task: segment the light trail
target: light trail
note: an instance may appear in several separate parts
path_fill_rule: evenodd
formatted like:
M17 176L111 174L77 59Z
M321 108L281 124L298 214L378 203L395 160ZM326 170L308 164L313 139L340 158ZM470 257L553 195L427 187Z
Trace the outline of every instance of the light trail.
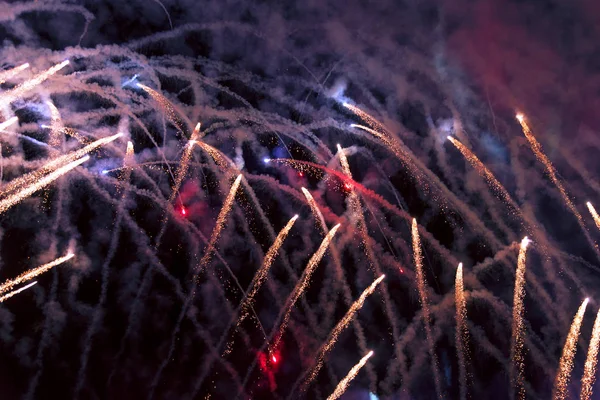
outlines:
M429 350L429 352L432 362L433 375L437 396L439 399L443 398L442 393L441 382L439 374L439 365L436 353L435 352L435 345L431 328L431 315L427 297L425 276L423 270L423 259L418 227L416 219L413 218L412 223L412 241L417 282L418 291L423 313L423 318Z
M10 195L0 201L0 213L2 213L31 195L37 191L45 187L57 179L88 160L89 160L89 156L85 156L62 167L47 175L38 181L27 186L13 194Z
M316 377L323 365L326 357L336 343L339 336L353 319L356 314L362 307L365 301L375 290L377 286L386 276L382 275L366 288L358 299L357 299L331 332L325 342L317 352L316 363L304 381L301 388L301 392L305 392L310 384Z
M117 133L117 134L104 138L98 140L82 148L65 155L55 158L47 163L39 169L12 180L2 187L2 191L0 193L0 197L8 196L9 194L26 186L31 185L40 180L45 175L68 163L72 162L84 156L100 147L109 143L124 135L121 133Z
M360 370L366 363L371 356L373 355L373 351L370 351L367 355L362 358L349 372L344 379L342 379L334 391L326 400L336 400L346 391L349 384L356 376Z
M54 260L48 263L25 272L17 277L6 281L0 285L0 294L6 293L8 291L12 290L14 287L39 275L46 272L52 268L65 262L69 260L74 257L74 253L69 253L64 256Z
M567 388L570 380L573 367L573 362L575 355L581 325L585 311L590 298L586 298L579 308L575 317L574 318L564 345L558 371L555 378L553 393L553 400L564 400L568 397L568 392Z
M10 292L0 297L0 303L1 303L19 293L37 284L37 281L35 281L23 287L16 290Z
M461 262L457 269L455 281L456 324L456 331L455 336L459 365L460 397L461 400L465 400L467 397L467 373L466 362L470 359L468 349L468 333L467 318L466 301L464 292L463 273L463 266Z
M309 260L306 266L293 291L288 298L285 304L286 310L284 317L280 326L279 331L270 349L277 349L282 338L284 332L287 327L291 313L296 302L308 286L309 285L312 274L327 250L329 243L333 238L340 226L340 224L336 224L329 232L322 241L318 249Z
M590 400L592 396L594 383L595 383L596 375L597 359L600 342L600 309L596 316L586 358L582 380L580 396L580 400Z
M69 64L69 59L55 65L47 70L39 74L33 78L24 82L12 89L1 94L0 95L0 107L4 107L6 106L16 99L21 97L27 92L31 90L42 83L56 73L65 67Z
M525 281L526 263L526 254L527 248L530 242L528 238L524 237L521 242L517 265L513 301L512 333L511 342L511 350L510 354L512 362L510 372L511 383L513 384L513 389L511 397L517 393L517 399L521 400L525 399L524 372L524 356L523 352L525 339L524 324L523 320L524 314Z

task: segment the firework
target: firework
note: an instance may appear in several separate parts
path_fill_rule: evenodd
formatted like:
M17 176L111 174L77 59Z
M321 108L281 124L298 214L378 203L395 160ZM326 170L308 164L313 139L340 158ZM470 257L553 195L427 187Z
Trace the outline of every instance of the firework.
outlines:
M196 140L195 143L197 144L212 157L216 165L224 169L235 168L235 163L223 154L222 152L200 140Z
M425 327L430 356L432 361L433 374L437 397L442 398L441 382L439 374L439 366L436 353L435 352L435 345L431 329L431 319L426 290L426 283L423 268L423 259L418 227L416 219L413 218L412 223L412 242L414 255L415 269L417 280L417 285L423 313L423 319Z
M552 163L544 153L541 145L534 136L523 115L518 113L516 117L520 124L523 132L533 151L536 157L546 168L547 173L551 180L560 192L563 199L572 213L577 219L588 241L596 251L597 254L600 258L600 254L597 246L590 236L583 222L583 218L569 197L565 188L559 179Z
M460 397L463 400L465 400L467 396L467 382L466 363L469 358L468 353L468 335L467 318L466 301L464 292L463 275L463 266L461 262L457 269L455 283L456 322L456 344L459 363Z
M381 132L386 132L385 126L384 126L375 118L369 114L357 107L346 102L342 105L365 121L374 129L376 129Z
M12 192L19 190L27 186L32 185L40 180L45 175L68 163L72 163L103 145L105 145L124 135L120 133L108 137L100 139L80 149L72 152L63 156L58 157L45 164L42 168L12 180L2 188L2 192L0 193L0 197L8 196Z
M477 156L473 153L457 139L447 135L447 139L456 147L472 166L486 181L492 188L498 198L510 204L514 207L518 209L507 190L504 187L495 177L492 173L480 160Z
M14 296L15 295L37 284L37 281L35 281L23 287L16 290L10 292L0 297L0 303L4 302L7 299Z
M339 336L352 320L356 314L362 307L367 297L371 295L375 290L377 286L385 277L385 275L380 275L370 286L365 289L359 298L352 305L343 318L339 321L317 353L316 360L316 364L312 369L303 383L301 391L304 392L310 383L315 379L323 364L327 355L336 343Z
M272 348L277 349L280 341L286 328L294 306L297 301L308 286L309 285L312 274L327 250L329 243L333 238L340 226L340 224L336 224L329 232L322 241L318 249L309 260L306 266L293 291L285 303L285 314L274 342Z
M1 123L0 124L0 131L2 131L6 129L8 127L18 122L18 117L15 116Z
M185 132L185 128L184 123L181 118L179 114L175 109L169 100L167 100L165 96L147 86L137 82L137 87L141 88L157 102L167 117L173 124L182 134Z
M240 182L242 178L242 174L239 174L232 185L229 194L228 194L217 219L216 224L204 254L200 262L196 268L195 273L196 276L207 266L210 261L221 233L222 229L224 228L227 216L233 205Z
M194 146L196 142L195 138L197 134L195 129L192 138L185 147L180 162L179 167L176 173L175 179L169 199L169 202L172 202L179 192L179 190L187 172L188 171ZM199 124L197 126L199 129Z
M588 209L591 214L598 229L600 229L600 217L594 207L591 203L592 202L587 202L586 204L588 208Z
M51 116L51 127L50 125L51 132L50 136L48 140L48 144L53 147L57 147L60 143L60 138L59 134L60 134L63 127L61 122L61 118L59 110L56 107L51 101L47 101L46 104L49 107Z
M29 67L29 63L25 63L21 65L5 71L0 72L0 84L4 83L5 82L18 74Z
M13 279L7 281L0 285L0 294L2 294L13 289L13 287L17 285L33 278L41 274L46 272L52 268L69 260L75 256L72 252L67 255L52 261L51 262L30 270L24 273Z
M271 266L277 256L280 249L288 234L298 217L296 214L279 233L272 245L265 256L261 267L254 277L250 285L250 288L241 303L240 308L240 316L235 325L233 333L248 316L256 294L266 279ZM226 354L230 352L232 345L232 341L227 346Z
M333 393L326 400L334 400L340 397L346 390L349 384L356 376L360 370L366 363L369 358L373 355L373 351L371 351L365 356L353 367L342 381L340 381Z
M596 375L597 358L600 344L600 311L599 309L594 324L592 334L585 363L584 372L582 379L582 385L581 389L580 400L590 400L593 392L593 386L595 381Z
M530 242L528 238L524 237L521 242L517 265L513 303L512 333L511 346L511 354L512 366L510 372L513 385L513 390L512 395L517 394L517 398L520 400L525 398L524 378L524 356L523 352L524 342L524 321L523 323L524 311L525 283L526 259L526 253L528 245Z
M4 93L0 94L0 107L4 107L16 99L23 96L27 92L42 83L56 73L65 67L69 64L69 60L66 60L58 64L39 74L33 78Z
M37 191L45 187L57 179L88 160L90 156L86 156L78 160L72 162L58 169L39 180L8 196L0 201L0 213L2 213L31 195Z
M553 400L562 400L566 399L568 394L567 387L570 380L571 372L573 368L573 362L575 355L580 329L583 318L589 300L587 297L579 308L576 315L573 320L566 340L563 349L561 358L559 364L559 368L555 378L553 393Z

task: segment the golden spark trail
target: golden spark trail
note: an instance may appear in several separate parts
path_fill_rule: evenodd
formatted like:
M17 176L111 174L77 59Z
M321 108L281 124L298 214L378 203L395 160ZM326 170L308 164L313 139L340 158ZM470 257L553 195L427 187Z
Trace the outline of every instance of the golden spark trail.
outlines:
M18 122L18 117L15 116L1 123L0 124L0 131L4 131L3 130L17 122Z
M312 212L318 222L320 227L322 231L326 234L327 230L326 222L325 222L324 218L313 197L310 193L306 188L302 187L301 190L305 196Z
M153 89L147 86L137 82L137 86L142 89L156 101L161 107L169 119L180 132L185 133L184 124L173 106L166 97L161 94Z
M565 202L570 210L577 219L588 241L595 250L599 258L600 255L597 244L591 238L587 229L584 224L583 219L581 215L569 197L562 183L557 177L556 172L552 163L543 152L541 144L536 139L526 121L523 114L517 114L516 117L520 124L523 132L531 147L537 159L544 164L548 175L561 194Z
M467 397L467 380L466 363L469 359L468 346L468 335L467 318L466 301L464 293L463 272L463 267L462 263L459 263L456 274L455 285L456 320L456 332L455 337L459 363L460 397L461 400L465 400Z
M353 319L356 314L362 307L367 297L371 295L375 290L377 286L385 277L385 275L380 275L370 286L365 289L359 298L351 306L343 318L342 318L331 332L325 342L319 350L315 359L317 360L316 364L310 372L302 385L301 392L303 392L307 389L309 384L314 380L324 363L325 358L337 341L338 337Z
M511 381L513 385L513 389L511 397L517 392L517 399L521 400L525 398L524 375L524 356L523 352L525 337L523 318L524 314L525 280L526 264L526 253L528 245L531 241L525 236L521 241L516 273L513 303L512 333L511 344L511 351L510 353L512 362L510 372Z
M32 89L42 83L47 79L62 69L69 64L69 60L66 60L58 64L39 74L35 77L31 79L24 82L13 89L6 92L0 95L0 107L3 107L13 101L17 98L21 97L28 91Z
M51 101L47 101L46 103L50 110L51 116L51 124L50 128L51 130L51 134L48 141L48 144L53 147L56 147L60 145L60 134L63 128L61 121L61 117L59 112L55 105Z
M588 208L588 209L591 214L598 229L600 229L600 217L591 203L592 202L587 202L586 204Z
M553 400L566 400L568 393L567 387L570 380L570 376L573 368L573 362L576 351L577 344L581 325L586 308L590 298L586 298L578 309L577 313L572 322L562 353L557 374L555 378L553 393Z
M54 267L67 261L74 257L74 253L70 253L65 256L61 257L41 266L35 268L25 272L17 277L6 281L0 285L0 294L2 294L13 289L13 287L21 283L31 279L49 270Z
M518 208L505 188L495 177L489 169L482 163L480 159L458 140L448 135L447 139L456 147L472 166L486 181L492 188L498 197L509 203L514 207Z
M27 186L13 194L10 195L0 201L0 213L4 212L16 204L17 204L37 191L43 188L70 171L89 159L89 155L82 158L57 169L43 178Z
M386 128L375 118L369 114L357 107L348 103L343 103L344 108L345 107L358 116L368 123L371 127L375 129L379 129L380 131L385 132Z
M441 382L439 374L439 366L436 353L435 352L435 344L433 340L433 336L431 330L431 319L429 306L427 298L425 277L423 271L423 259L418 227L416 219L413 218L412 223L412 241L415 265L415 269L420 300L423 312L423 318L430 355L432 362L432 367L437 397L442 398Z
M216 165L224 169L228 169L235 168L235 164L218 150L202 141L198 139L195 143L197 144L212 157Z
M224 227L227 216L233 205L238 188L242 178L242 174L239 174L232 185L229 193L218 216L215 227L210 238L208 245L203 256L194 273L197 276L208 264L213 254L217 242Z
M600 344L600 310L599 310L596 317L593 328L592 335L590 342L584 368L584 373L582 379L582 385L580 395L580 400L590 400L593 392L593 386L595 381L596 375L597 358Z
M4 301L13 296L37 284L37 281L35 281L21 288L8 293L0 297L0 303L4 302Z
M176 173L175 179L169 199L170 204L178 194L182 183L187 173L191 159L192 154L196 140L197 132L195 129L192 137L189 141L185 148L180 161L180 165ZM197 124L196 128L199 129L200 124Z
M24 63L24 64L8 70L0 72L0 84L4 83L6 80L10 79L29 67L29 63Z
M309 260L307 264L292 293L285 304L286 310L285 315L280 326L278 333L271 348L276 350L288 324L291 313L295 304L309 284L312 274L327 250L329 244L332 239L339 228L341 224L337 224L330 230L321 243L318 249Z
M245 297L242 301L240 307L240 316L235 325L233 332L234 334L242 322L248 317L253 305L254 299L259 290L266 279L269 271L283 243L298 217L298 215L294 215L288 222L284 228L280 231L272 245L265 256L261 267L255 275L252 281ZM225 353L230 353L233 344L233 340L227 344Z
M349 384L356 376L360 370L366 363L369 358L373 355L373 351L370 351L367 355L362 358L349 372L344 379L342 379L334 391L326 400L335 400L339 398L346 390Z
M11 180L8 184L3 187L0 197L6 196L10 193L20 189L25 186L33 184L41 179L45 175L51 172L57 168L82 157L98 148L115 140L123 135L122 132L108 137L100 139L80 149L54 159L49 162L39 169L15 179Z

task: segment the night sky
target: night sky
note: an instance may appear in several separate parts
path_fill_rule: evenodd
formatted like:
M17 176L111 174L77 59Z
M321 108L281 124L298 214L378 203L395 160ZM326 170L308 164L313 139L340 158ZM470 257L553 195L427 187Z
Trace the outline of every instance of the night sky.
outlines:
M565 398L579 398L586 357L600 298L600 218L596 224L585 202L600 207L600 6L592 0L483 0L269 1L192 0L68 1L0 2L0 124L18 116L18 121L0 131L0 203L11 195L10 182L97 140L121 133L120 137L89 153L90 159L0 214L0 283L71 252L75 257L35 278L37 284L0 304L0 397L8 399L325 399L368 350L375 352L348 387L342 399L510 399L514 394L513 309L519 242L528 235L524 300L524 386L526 399L552 399L559 362L571 323L583 299L589 297ZM361 293L382 274L386 275L329 350L314 380L304 385L332 331ZM455 279L458 263L463 263L467 337L463 377L457 340ZM298 214L251 306L240 310L277 235ZM293 300L326 233L339 223L339 229L306 282L306 289ZM13 97L20 85L66 59L70 63L48 79ZM521 112L552 168L535 154L516 117ZM486 166L488 176L473 166L446 137L458 139ZM410 225L417 220L423 258L422 272L417 268ZM223 207L238 174L243 175L229 212ZM301 188L311 193L324 219L318 220ZM26 62L29 67L5 80L6 72ZM278 335L287 310L290 322ZM352 177L343 169L346 156ZM233 329L241 314L248 317ZM125 155L128 141L134 154Z

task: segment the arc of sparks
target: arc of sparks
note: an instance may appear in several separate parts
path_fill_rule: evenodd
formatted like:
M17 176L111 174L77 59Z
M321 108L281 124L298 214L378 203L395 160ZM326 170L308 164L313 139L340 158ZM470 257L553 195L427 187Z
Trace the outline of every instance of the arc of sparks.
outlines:
M441 382L439 374L439 366L436 353L435 352L435 346L431 329L431 316L427 297L425 277L423 271L423 259L418 227L416 219L413 218L412 223L412 241L418 290L423 313L423 318L429 350L430 358L431 356L433 374L437 397L442 399L442 393Z
M513 302L512 334L511 343L511 357L512 363L510 371L510 375L513 386L512 397L517 393L517 398L521 400L525 398L524 373L524 344L525 340L524 333L524 321L523 323L524 311L525 283L526 261L526 253L530 240L525 236L521 241L517 264Z
M56 73L68 65L69 65L69 59L62 62L53 66L47 70L39 74L33 78L26 81L12 89L0 95L0 106L4 107L16 99L23 96L27 92L42 83Z
M1 123L0 124L0 131L2 131L9 127L10 126L18 122L18 117L14 116L5 121Z
M273 344L272 349L277 349L281 340L283 333L288 325L292 310L296 302L308 286L309 285L312 274L327 250L329 244L339 228L341 224L336 224L329 232L322 241L318 249L310 259L292 293L286 302L286 311L278 332Z
M349 372L339 383L334 391L326 400L336 400L346 391L349 384L356 376L360 370L366 363L371 356L373 355L373 351L371 351L361 359Z
M307 376L302 385L301 392L305 392L309 384L314 380L324 363L324 359L336 343L339 336L342 332L349 324L353 319L356 314L362 307L367 297L371 295L375 290L378 284L383 281L386 275L382 275L370 284L371 285L365 289L359 298L357 299L331 332L326 340L317 353L316 359L317 361L315 365Z
M215 249L216 244L224 227L227 216L233 205L238 188L242 178L242 174L239 174L232 185L217 219L216 224L209 241L208 245L202 258L196 269L195 274L197 277L203 269L207 266L211 259Z
M25 272L17 277L6 281L0 285L0 294L6 293L8 291L12 290L14 286L29 280L41 274L46 272L52 268L65 262L69 260L74 257L74 253L69 253L64 256L54 260L48 263Z
M587 297L582 303L577 312L574 318L564 345L558 371L555 378L553 393L553 400L566 400L568 393L567 387L569 383L573 366L573 362L575 355L580 329L583 318L589 299Z
M596 376L597 359L600 342L600 309L596 316L590 341L587 355L584 367L584 373L582 379L582 385L580 395L580 400L590 400L593 392L593 386L595 382Z
M463 273L463 267L462 263L459 263L456 274L455 285L456 320L456 332L455 337L459 363L460 397L463 400L467 399L467 379L466 364L469 359L468 346L468 335L467 318L466 301L464 292Z
M165 113L167 117L180 132L183 133L185 132L184 124L181 119L178 112L175 109L169 100L163 95L157 91L145 85L140 83L136 83L136 86L143 90L158 103Z
M249 311L252 307L256 295L264 282L273 263L277 256L282 245L295 222L299 216L295 214L288 222L284 228L280 231L272 245L265 256L261 267L254 277L252 281L245 297L242 301L240 307L240 316L236 322L233 333L238 329L241 324L249 315ZM233 340L228 343L226 353L230 352L233 344Z
M58 157L52 160L39 169L12 180L1 189L0 196L6 196L10 193L32 184L40 180L45 175L68 163L72 162L84 156L100 147L109 143L124 135L121 133L117 133L117 134L97 140L82 148L74 151L63 156Z
M591 202L588 201L586 204L590 213L591 214L598 229L600 229L600 217L594 207Z
M18 74L29 67L29 63L25 63L18 66L5 71L0 72L0 84L4 83L5 82Z
M0 201L0 213L3 213L13 206L17 204L37 191L47 186L54 181L88 160L90 156L86 156L57 169L38 181L29 185Z
M35 281L23 287L16 290L10 292L0 297L0 303L1 303L19 293L37 284L37 281Z

